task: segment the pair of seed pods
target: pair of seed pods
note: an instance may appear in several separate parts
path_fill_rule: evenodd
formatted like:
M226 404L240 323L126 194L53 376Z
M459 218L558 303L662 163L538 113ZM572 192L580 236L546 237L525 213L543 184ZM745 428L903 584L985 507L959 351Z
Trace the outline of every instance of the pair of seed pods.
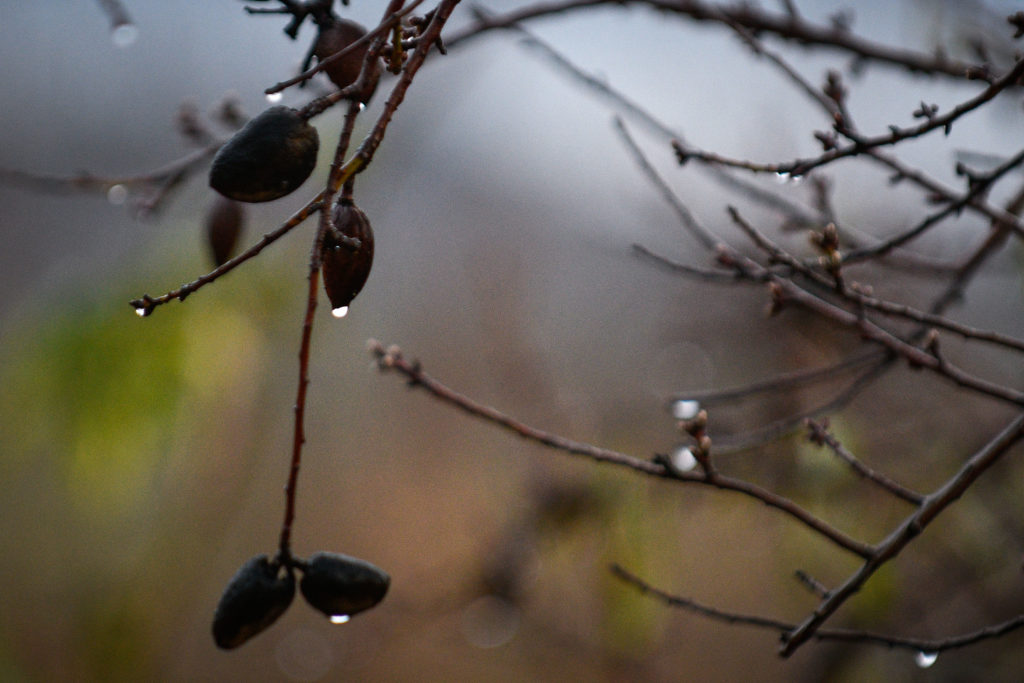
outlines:
M213 633L216 644L223 649L236 648L267 628L283 614L292 602L295 592L294 568L301 570L300 591L310 605L334 620L344 619L375 606L382 600L389 586L390 577L384 572L367 561L335 553L317 552L306 563L293 559L287 564L271 561L266 554L253 557L242 566L228 584L215 611Z

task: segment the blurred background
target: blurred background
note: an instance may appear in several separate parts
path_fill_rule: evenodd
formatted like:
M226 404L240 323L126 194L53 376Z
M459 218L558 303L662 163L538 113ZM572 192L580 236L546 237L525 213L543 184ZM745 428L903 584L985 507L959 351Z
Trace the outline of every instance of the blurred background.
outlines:
M369 281L346 318L334 320L322 296L314 335L305 447L293 547L301 557L323 549L365 558L391 573L391 593L376 609L336 627L297 600L280 621L235 652L217 651L209 631L213 610L228 579L249 556L274 552L284 503L312 221L212 285L141 320L126 302L143 294L159 295L210 270L202 223L214 196L200 171L156 213L139 218L133 194L41 191L16 183L0 183L0 680L746 680L1011 680L1024 666L1020 633L943 655L927 669L905 650L810 644L789 661L777 658L775 633L704 620L641 596L607 572L614 561L667 590L723 609L800 621L817 599L792 578L798 568L833 586L858 566L853 559L760 504L734 495L660 482L546 451L449 409L373 368L366 340L394 343L455 389L546 430L645 458L683 443L666 405L672 395L734 386L840 360L858 348L857 340L796 311L768 319L766 292L683 280L632 256L634 242L695 266L710 263L634 165L611 123L616 107L578 86L513 32L495 32L429 58L354 195L376 230L376 260ZM130 176L159 168L195 149L174 128L183 102L207 115L232 96L250 116L267 107L262 89L295 74L314 33L310 24L289 41L281 17L250 17L238 2L128 2L136 39L119 46L98 3L1 3L0 12L1 167L46 176ZM542 19L531 30L701 148L756 161L779 161L818 153L812 132L829 126L814 107L728 30L638 8L613 7ZM1020 453L983 480L837 616L834 624L927 638L946 637L1009 618L1024 609ZM1008 407L961 393L931 376L898 368L830 418L837 437L870 464L925 492L945 480L1011 416ZM720 460L719 468L777 490L859 538L874 543L910 511L866 485L825 452L797 437ZM971 59L980 35L997 63L1013 52L1006 18L1017 2L849 2L854 30L872 39ZM848 56L771 42L815 85L829 68L846 71L852 112L865 132L908 123L921 101L947 107L974 95L980 86L872 65L852 76ZM627 118L631 132L697 217L739 247L724 208L730 204L800 254L812 254L805 232L779 232L783 217L712 181L695 163L679 169L665 141ZM907 229L928 211L919 192L856 160L826 169L842 225L881 237ZM958 122L948 138L934 135L900 149L904 159L954 187L956 153L1012 155L1023 142L1020 95L1013 94ZM1019 247L1011 244L974 283L952 315L969 324L1023 336ZM818 403L842 383L713 409L711 436L737 434ZM249 208L244 244L275 228L321 186L340 126L340 109L315 119L322 140L318 172L293 196ZM943 350L979 374L1019 387L1024 376L1015 356L950 340ZM966 213L914 247L931 258L956 260L988 227ZM866 273L878 292L923 306L942 289L935 277ZM811 185L754 180L767 189L810 206ZM797 3L807 18L826 23L843 3L807 0ZM343 15L373 26L381 3L353 2ZM387 80L356 129L364 136L394 81ZM283 103L301 106L314 92L292 88ZM471 20L468 3L452 19L453 30ZM492 0L486 7L501 12L525 4Z

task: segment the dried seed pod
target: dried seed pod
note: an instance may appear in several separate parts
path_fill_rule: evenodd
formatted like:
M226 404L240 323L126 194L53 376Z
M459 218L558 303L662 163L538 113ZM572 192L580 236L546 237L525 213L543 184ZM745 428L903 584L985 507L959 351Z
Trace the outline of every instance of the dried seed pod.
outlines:
M332 214L334 229L325 235L321 252L325 290L335 311L346 308L363 287L371 270L374 252L374 238L370 223L365 213L352 203L351 199L341 199L335 204Z
M365 28L354 22L334 17L321 25L313 49L313 55L321 62L366 35ZM360 73L369 46L368 43L359 46L326 66L324 71L332 82L341 90L356 81ZM364 94L360 99L365 102L369 100L375 89L381 71L379 61L374 67L374 71L371 75L372 86L369 92Z
M309 604L329 617L347 617L371 608L380 602L388 590L390 579L386 573L370 563L360 559L334 553L318 552L313 555L303 570L304 574L300 582L300 590Z
M244 205L218 194L208 213L206 223L206 239L215 266L219 266L231 258L233 254L244 223Z
M233 577L222 595L215 612L213 624L213 633L216 644L223 649L236 648L271 625L289 606L294 596L295 586L294 576L290 568L281 575L282 568L275 563L271 563L266 555L259 555L248 560Z
M266 110L251 120L218 151L212 163L209 180L211 187L230 199L247 202L261 202L274 200L293 192L308 178L316 165L319 143L317 131L295 110L281 105Z

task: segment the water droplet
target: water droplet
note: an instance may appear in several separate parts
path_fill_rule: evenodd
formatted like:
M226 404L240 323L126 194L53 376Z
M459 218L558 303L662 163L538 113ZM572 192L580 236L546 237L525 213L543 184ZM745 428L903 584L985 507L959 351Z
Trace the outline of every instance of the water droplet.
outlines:
M337 318L341 318L345 317L348 312L348 306L343 306L336 308L332 309L332 315Z
M915 656L915 662L919 668L929 668L934 664L938 656L938 652L930 652L920 651Z
M115 47L122 49L129 47L136 42L138 35L138 27L131 23L121 23L114 27L111 33L111 39Z
M360 102L358 106L359 106L359 111L361 112L365 110L367 108L366 107L365 103L361 102Z
M344 624L349 622L351 618L350 615L332 615L329 619L332 624Z
M677 470L683 472L691 470L698 464L690 447L686 445L680 445L674 449L670 457L673 467Z
M113 205L120 205L124 204L128 196L128 189L122 184L114 184L108 189L107 196L108 201Z
M135 313L139 316L144 318L147 314L147 309L143 307L139 307L135 309Z
M688 420L694 418L700 410L700 402L695 400L680 399L673 402L671 406L671 412L674 418L681 420Z
M271 93L266 95L267 101L271 103L276 103L280 102L283 98L283 92L277 92L275 93Z

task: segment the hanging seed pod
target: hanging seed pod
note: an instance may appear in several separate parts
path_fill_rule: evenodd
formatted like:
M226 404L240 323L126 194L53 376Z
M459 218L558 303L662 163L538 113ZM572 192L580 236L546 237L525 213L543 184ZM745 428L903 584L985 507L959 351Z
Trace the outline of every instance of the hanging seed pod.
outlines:
M289 568L280 576L281 567L269 561L267 555L259 555L248 560L233 577L222 595L214 615L213 634L217 646L224 649L236 648L271 625L289 606L295 594L295 582L293 573Z
M313 55L321 62L366 35L366 29L355 22L333 17L320 26L318 35L313 48ZM360 73L369 45L368 43L359 46L340 58L329 63L324 70L329 79L341 90L356 81ZM360 98L364 102L368 101L375 90L381 69L378 61L371 74L372 88Z
M306 566L300 584L300 590L310 605L332 618L348 617L373 607L383 599L389 587L390 577L380 569L370 563L360 559L334 553L318 552L313 555Z
M218 194L208 213L206 221L206 240L215 266L220 266L232 257L244 223L244 205Z
M374 252L374 237L367 215L348 199L341 199L334 206L332 215L334 228L325 235L321 252L321 256L325 289L334 311L343 311L362 289L371 271Z
M299 187L311 174L316 164L319 143L317 131L295 110L281 105L266 110L251 120L218 151L212 163L209 180L211 187L230 199L247 202L266 202L285 196Z

